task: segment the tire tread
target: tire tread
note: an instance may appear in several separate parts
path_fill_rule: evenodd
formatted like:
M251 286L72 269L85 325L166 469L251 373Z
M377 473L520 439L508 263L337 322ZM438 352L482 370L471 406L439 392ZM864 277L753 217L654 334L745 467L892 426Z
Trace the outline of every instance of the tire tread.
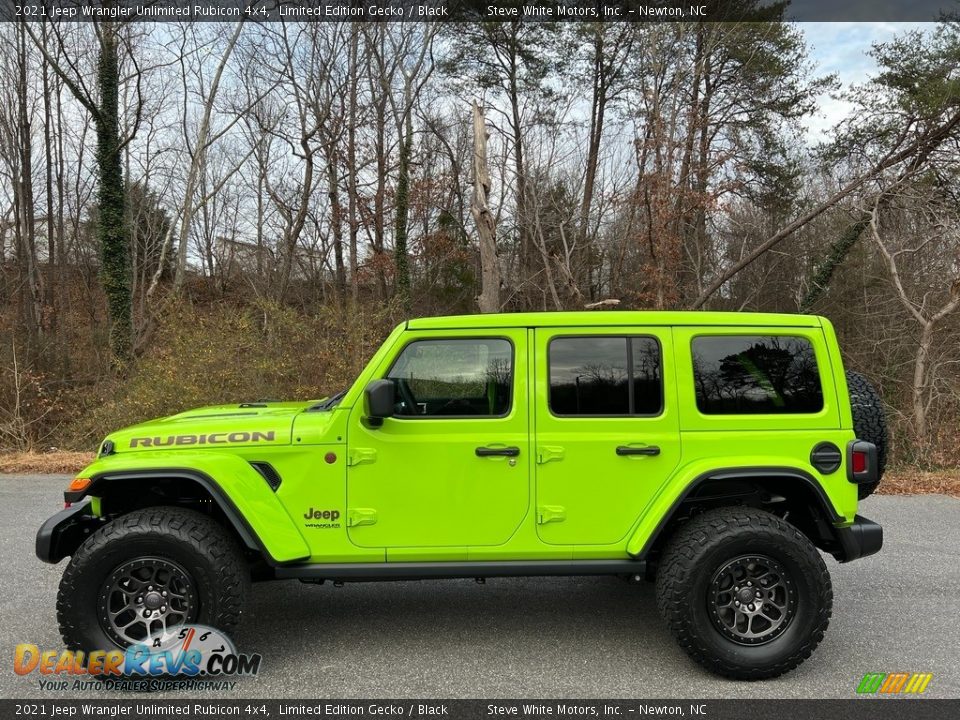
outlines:
M806 536L789 523L770 513L747 507L726 507L707 511L693 518L677 531L665 550L656 576L656 593L658 609L681 648L698 663L712 672L737 680L758 680L776 677L797 667L810 656L823 638L830 621L833 595L829 572L818 552ZM701 637L688 611L692 601L689 595L693 579L706 570L697 562L709 548L725 542L746 532L758 539L761 547L764 539L786 539L812 567L817 597L818 614L813 630L797 651L781 662L762 668L746 668L717 657Z
M216 615L204 621L222 630L229 630L239 625L243 616L246 599L249 593L250 579L242 552L235 541L220 524L206 515L188 508L161 506L134 511L112 520L84 541L67 566L60 583L56 602L57 618L61 635L68 649L81 650L88 641L84 628L87 609L75 607L74 602L83 583L89 582L91 571L99 555L115 544L125 542L133 536L149 535L184 545L197 555L205 556L216 569L216 575L212 580L216 595Z

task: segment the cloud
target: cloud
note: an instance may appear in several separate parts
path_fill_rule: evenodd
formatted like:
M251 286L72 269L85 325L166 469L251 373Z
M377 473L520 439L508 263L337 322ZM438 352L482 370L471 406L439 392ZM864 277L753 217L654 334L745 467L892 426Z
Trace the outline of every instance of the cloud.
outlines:
M929 29L932 23L854 22L808 22L795 25L804 33L817 74L836 74L843 90L868 81L878 69L869 52L874 43L886 41L911 29ZM852 111L853 107L849 102L824 94L818 99L819 111L806 121L808 142L815 144L831 138L833 127Z

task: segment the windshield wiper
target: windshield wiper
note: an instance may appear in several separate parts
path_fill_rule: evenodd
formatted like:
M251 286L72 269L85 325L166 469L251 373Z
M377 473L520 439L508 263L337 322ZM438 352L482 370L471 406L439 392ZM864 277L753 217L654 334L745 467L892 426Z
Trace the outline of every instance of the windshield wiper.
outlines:
M343 390L331 396L322 402L310 407L309 410L328 410L338 404L346 394L348 390Z

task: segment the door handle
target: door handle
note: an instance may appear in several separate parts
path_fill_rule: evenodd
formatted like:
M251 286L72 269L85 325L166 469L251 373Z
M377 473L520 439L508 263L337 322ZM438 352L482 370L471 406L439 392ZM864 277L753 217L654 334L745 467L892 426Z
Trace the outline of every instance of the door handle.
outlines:
M477 457L494 457L498 456L511 457L517 457L520 453L520 448L511 446L512 447L478 447L474 450Z
M622 446L623 445L616 447L616 454L619 456L656 456L660 454L660 446L644 446L640 447Z

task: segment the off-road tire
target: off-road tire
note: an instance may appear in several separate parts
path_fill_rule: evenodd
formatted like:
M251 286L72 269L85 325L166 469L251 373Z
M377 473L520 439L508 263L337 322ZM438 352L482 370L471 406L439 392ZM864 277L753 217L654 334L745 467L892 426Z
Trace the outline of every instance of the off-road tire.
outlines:
M881 398L871 383L861 374L847 370L846 377L853 418L854 430L857 438L874 444L877 448L878 470L877 482L858 485L858 498L862 500L871 495L876 489L885 468L889 443L885 412Z
M189 574L195 586L198 606L193 622L228 631L240 623L249 592L250 578L246 561L237 543L220 524L207 516L189 509L173 507L154 507L132 512L114 519L84 541L70 561L62 577L57 598L57 614L60 632L67 647L76 650L123 648L122 644L111 638L100 621L97 607L99 592L116 568L139 557L161 558L177 564Z
M809 657L822 639L830 620L833 594L829 573L818 551L796 527L772 514L751 508L727 507L707 511L691 519L679 528L666 547L656 576L656 593L658 608L680 646L697 662L714 673L738 680L759 680L778 676L796 667ZM712 619L715 610L710 604L712 578L718 570L734 559L752 554L767 556L782 565L796 592L796 604L793 614L781 634L762 644L743 645L723 635Z

